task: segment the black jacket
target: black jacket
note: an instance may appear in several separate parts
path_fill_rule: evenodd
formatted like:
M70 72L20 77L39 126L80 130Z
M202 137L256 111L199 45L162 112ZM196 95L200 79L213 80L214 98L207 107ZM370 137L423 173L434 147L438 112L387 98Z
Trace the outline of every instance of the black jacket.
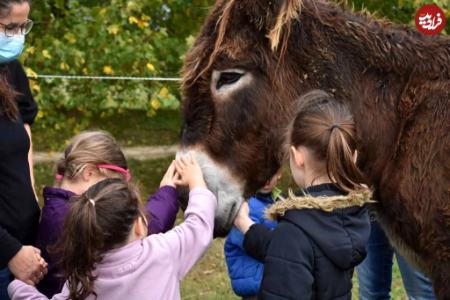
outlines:
M252 226L245 236L244 245L246 251L251 255L264 262L264 274L258 299L318 299L322 300L335 299L351 299L353 269L367 256L365 247L370 233L370 225L366 204L370 198L369 192L358 195L345 196L332 184L323 184L306 189L307 196L299 197L290 197L273 205L268 213L278 218L279 224L274 231L269 231L264 227L257 224Z
M8 83L19 93L16 98L18 108L20 113L17 121L10 120L5 114L1 113L3 102L0 98L0 269L4 268L10 260L20 249L23 245L33 245L38 225L40 211L32 187L30 175L30 167L28 161L28 153L30 146L29 136L25 130L24 124L32 124L38 111L37 106L31 94L27 77L19 61L15 60L4 64L0 64L0 76L6 76Z

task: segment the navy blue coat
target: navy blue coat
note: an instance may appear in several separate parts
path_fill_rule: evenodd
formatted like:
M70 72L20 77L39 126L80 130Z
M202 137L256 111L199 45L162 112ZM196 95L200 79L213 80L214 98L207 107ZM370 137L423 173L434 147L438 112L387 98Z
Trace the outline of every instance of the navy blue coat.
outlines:
M225 242L224 249L228 272L233 290L238 296L245 297L254 296L258 293L263 275L263 264L250 256L245 252L243 244L244 236L236 227L233 227L228 236ZM248 202L249 206L249 211L250 217L255 223L263 225L270 229L275 228L276 222L264 218L264 210L273 203L272 195L270 194L259 193L250 198Z
M282 212L278 219L279 223L275 230L269 231L265 226L254 224L245 235L244 246L247 252L264 263L264 274L258 299L271 299L275 300L288 299L318 299L322 300L335 299L342 300L351 298L353 268L360 263L366 256L366 246L370 233L370 224L366 205L334 209L331 213L317 209L293 209ZM343 194L333 185L327 184L309 187L305 192L321 202L328 200L314 197L320 196L339 196Z

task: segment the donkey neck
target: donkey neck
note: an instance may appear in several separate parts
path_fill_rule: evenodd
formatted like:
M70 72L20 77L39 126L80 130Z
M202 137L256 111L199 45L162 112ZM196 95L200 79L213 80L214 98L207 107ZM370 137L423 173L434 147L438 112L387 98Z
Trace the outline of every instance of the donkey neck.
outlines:
M431 79L445 78L450 80L450 36L426 36L408 26L395 24L383 19L377 19L366 13L360 13L349 10L345 10L335 4L321 1L304 1L305 5L304 20L314 26L316 30L322 31L333 42L335 47L345 50L364 60L365 65L375 67L381 71L398 74L400 76L407 76L412 73Z
M341 90L344 99L348 99L357 124L359 143L361 147L362 165L368 175L376 182L380 177L387 162L396 155L398 140L401 136L406 119L412 116L412 111L404 111L405 106L401 102L412 88L433 80L450 80L450 37L426 37L409 28L390 24L384 21L378 21L369 16L342 11L343 23L339 26L331 28L324 24L327 29L335 53L343 53L339 57L348 68L349 76L343 78L343 88L348 90ZM407 100L413 102L412 107L417 107L421 103L413 103L420 100L412 98Z
M336 94L337 98L348 102L356 121L362 167L375 184L379 180L387 161L395 156L397 140L402 130L402 115L399 111L400 100L410 86L427 80L450 79L450 38L425 38L413 30L373 19L369 16L346 11L335 5L317 2L324 7L305 8L300 25L310 29L303 29L312 41L306 46L314 50L304 52L310 55L310 63L306 68L308 73L327 74L323 76L314 76L317 83L314 87L324 89ZM418 61L418 57L425 58L422 62ZM422 50L429 48L428 53Z

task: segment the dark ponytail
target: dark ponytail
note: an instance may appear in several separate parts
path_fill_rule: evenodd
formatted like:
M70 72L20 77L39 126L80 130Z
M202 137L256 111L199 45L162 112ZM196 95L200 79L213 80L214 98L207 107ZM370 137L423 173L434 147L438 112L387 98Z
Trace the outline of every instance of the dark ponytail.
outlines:
M307 147L313 151L316 160L326 162L324 171L328 176L342 191L349 192L365 189L366 179L355 163L354 158L356 151L356 137L355 126L352 115L347 107L322 90L313 90L300 98L297 114L289 129L289 140L288 144L296 147L301 146Z
M125 245L134 223L138 218L143 216L142 207L136 189L129 184L119 179L106 179L92 186L82 195L73 199L71 208L64 224L62 235L56 246L64 271L64 275L67 279L70 293L70 299L75 300L84 299L90 295L96 295L94 287L95 277L93 273L96 264L100 263L106 251Z
M9 120L14 121L18 121L18 108L15 100L18 94L11 86L6 77L3 73L0 77L0 115L5 115Z

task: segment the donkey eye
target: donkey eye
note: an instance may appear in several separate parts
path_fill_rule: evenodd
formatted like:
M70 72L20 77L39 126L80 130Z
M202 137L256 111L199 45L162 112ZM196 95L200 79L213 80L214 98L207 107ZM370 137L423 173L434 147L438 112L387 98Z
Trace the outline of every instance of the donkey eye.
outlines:
M222 86L229 85L236 83L243 75L244 74L233 72L224 72L222 73L221 73L216 85L216 89L219 90Z

